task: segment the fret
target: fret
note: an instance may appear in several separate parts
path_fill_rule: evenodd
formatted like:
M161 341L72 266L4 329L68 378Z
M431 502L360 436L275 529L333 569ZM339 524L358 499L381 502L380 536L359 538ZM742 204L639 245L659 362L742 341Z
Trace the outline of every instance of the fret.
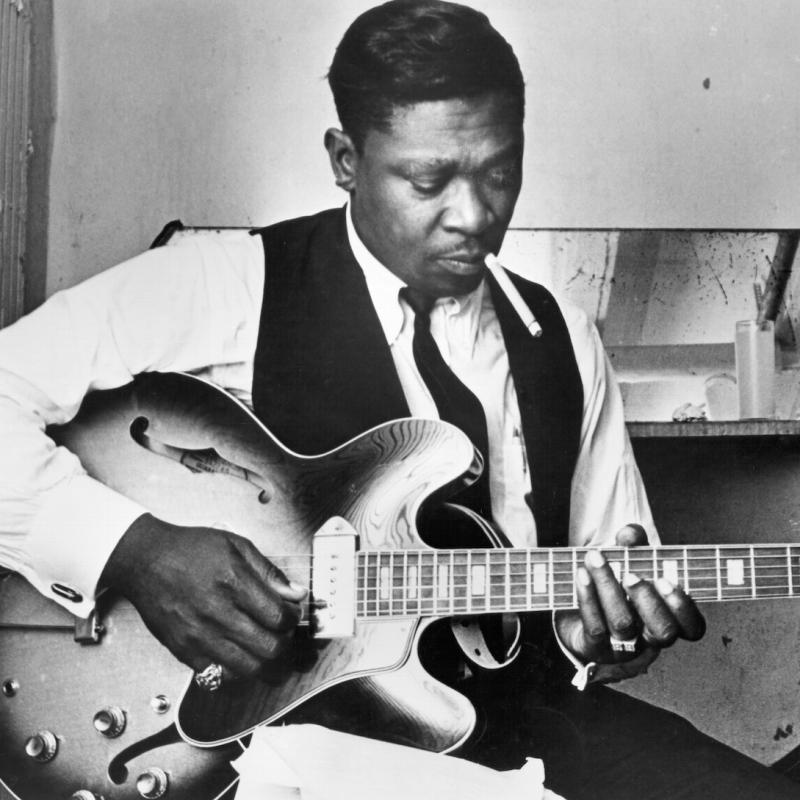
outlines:
M548 583L547 568L546 564L542 562L539 562L533 565L533 574L532 589L535 594L545 594L548 590Z
M438 562L438 552L434 551L432 554L432 594L431 599L432 603L431 610L432 614L436 616L438 609L438 581L439 577Z
M486 551L484 555L484 570L485 592L485 610L488 611L491 609L491 580L490 557L490 551Z
M788 582L788 592L789 596L794 596L794 585L792 572L791 553L791 547L787 545L786 550L786 562Z
M392 568L392 616L402 616L405 612L404 608L406 588L406 575L404 567L404 551L398 550L394 552Z
M395 551L391 550L388 555L388 595L387 612L389 616L393 616L394 606L394 583Z
M602 549L601 551L605 559L613 573L617 581L621 581L623 573L625 555L627 548L614 548Z
M455 606L454 583L455 579L454 574L454 565L455 567L454 558L454 551L450 550L449 577L450 611L451 617L455 612Z
M749 555L750 557L750 563L751 577L750 581L751 585L751 595L754 600L757 596L756 573L755 554L754 547L751 547Z
M475 593L480 593L480 588L476 587L475 578L473 573L472 556L472 551L467 551L467 585L468 589L467 594L467 614L472 613L472 598Z
M641 580L652 580L654 565L652 548L634 548L621 551L619 556L622 561L616 562L622 565L619 569L619 576L617 579L621 581L624 573L632 572L638 576ZM611 558L616 551L610 554ZM608 561L611 564L615 562Z
M770 546L753 546L751 549L753 553L754 589L753 598L777 598L791 596L791 570L787 571L783 550Z
M379 600L378 605L378 615L383 617L391 614L392 601L391 570L393 551L379 552L379 562L380 564L378 572L379 587L378 596Z
M720 548L716 546L715 550L716 556L716 565L717 587L717 599L722 601L722 588L721 575L720 552Z
M553 573L551 577L553 584L553 598L552 607L556 609L561 608L570 608L575 607L575 580L574 576L575 554L573 549L560 549L551 550L553 563Z
M463 551L454 551L451 561L452 573L452 605L455 614L469 613L471 609L471 554L469 550Z
M405 594L406 600L406 611L411 615L417 616L420 612L419 591L419 583L420 579L419 564L419 553L406 551L406 590Z
M789 545L791 565L790 572L792 584L795 587L800 586L800 559L798 559L797 554L798 548L795 546Z
M439 609L439 602L442 601L446 605L451 595L450 588L450 577L451 571L448 563L444 563L441 559L437 559L437 566L436 591L436 608L437 614L443 613Z
M577 550L573 548L572 553L572 607L577 609L578 605L576 579L577 566L578 568L577 559Z
M364 559L362 558L360 553L356 553L357 565L357 596L358 600L357 605L357 616L365 616L366 600L365 596L366 578L364 564Z
M508 610L523 611L529 609L528 598L527 566L528 562L527 551L519 549L508 550L509 556L509 579L510 585Z
M739 600L751 597L755 586L755 573L753 568L752 551L745 547L734 547L717 548L719 560L720 587L717 596L718 600Z
M378 551L373 554L372 577L372 590L371 609L374 616L378 616L380 609L379 584L380 554Z
M690 594L691 590L690 585L690 573L688 565L688 553L687 548L683 547L684 578L683 585L685 593Z
M510 563L510 549L505 549L505 565L506 569L505 580L505 609L511 609L511 596Z
M506 552L502 549L498 549L489 552L490 565L489 576L492 600L489 609L495 611L502 610L506 605L507 576L506 575Z
M548 601L550 589L550 576L548 573L548 562L550 555L549 551L539 549L535 549L530 551L529 555L531 559L531 579L530 583L531 593L531 599L530 610L539 610L549 608Z
M368 576L366 610L367 616L378 616L378 581L377 577L378 563L378 552L367 553ZM374 563L370 564L371 559Z
M661 564L661 576L668 581L674 586L680 585L680 579L678 561L674 559L664 559Z
M553 550L551 547L548 552L549 594L549 602L550 608L554 608L554 582L555 584L554 575L554 568L553 570L554 563Z
M362 600L363 601L362 612L365 617L370 616L371 607L370 600L371 575L369 565L369 554L367 551L363 556L362 562L363 566L363 573Z
M418 585L420 612L422 615L429 616L435 614L435 587L436 565L436 551L432 550L425 550L420 555L420 564L418 581Z
M401 581L402 612L404 616L408 616L408 599L409 579L408 556L408 551L403 551L403 559Z
M526 551L526 568L525 572L526 592L526 605L528 609L533 609L532 598L532 568L531 564L532 554L530 550Z
M658 552L656 548L652 548L652 580L654 580L659 576Z
M720 583L719 576L719 559L715 555L715 547L692 548L690 557L687 548L685 562L687 566L686 576L691 575L692 596L697 600L714 600L718 599Z
M663 577L674 586L678 586L685 585L686 573L685 550L681 548L674 548L664 547L658 549L659 563L659 569L657 577ZM684 575L680 574L683 568Z

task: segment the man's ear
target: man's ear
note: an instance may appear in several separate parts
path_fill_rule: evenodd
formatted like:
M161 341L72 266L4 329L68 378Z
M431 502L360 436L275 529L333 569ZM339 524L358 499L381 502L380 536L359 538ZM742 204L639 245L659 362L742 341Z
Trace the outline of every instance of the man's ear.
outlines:
M355 187L355 180L358 163L358 154L350 136L339 129L331 128L325 132L324 144L328 153L336 185L349 192L353 191Z

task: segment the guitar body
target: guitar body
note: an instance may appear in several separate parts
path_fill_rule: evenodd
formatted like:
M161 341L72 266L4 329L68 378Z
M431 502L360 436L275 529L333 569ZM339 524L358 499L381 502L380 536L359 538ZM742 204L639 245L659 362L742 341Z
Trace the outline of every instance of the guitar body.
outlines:
M73 642L74 619L11 575L0 596L0 680L19 684L10 696L0 695L0 779L21 799L64 796L83 788L109 800L138 798L134 782L142 769L160 765L170 776L170 797L210 799L225 787L226 764L238 738L263 722L312 720L345 731L440 751L453 750L471 734L476 717L469 700L425 672L416 649L432 618L359 619L353 637L326 639L312 636L309 626L297 630L299 668L278 679L228 682L216 693L201 692L193 683L190 672L151 636L132 607L122 599L108 598L98 615L105 631L96 645ZM412 419L395 421L373 429L329 453L311 458L286 450L246 408L217 387L188 375L145 375L126 389L92 395L73 423L53 433L56 440L77 454L89 473L171 523L220 527L248 537L292 579L309 586L312 537L331 517L343 517L358 533L359 549L426 549L416 530L416 518L422 503L449 495L477 470L473 446L460 431L444 423ZM25 755L25 739L40 730L52 731L58 740L58 754L45 764ZM95 712L108 707L123 709L127 722L117 738L100 736L91 724ZM183 740L214 749L205 751L185 745L170 727L174 713ZM169 713L156 713L159 696L168 699Z
M139 798L135 785L138 776L157 766L169 774L169 797L181 800L210 800L218 797L237 780L230 762L242 749L235 743L223 748L203 750L189 746L181 738L173 722L174 712L187 681L187 669L153 639L130 604L121 600L103 610L104 635L100 644L75 643L75 618L37 593L23 578L12 574L0 581L0 678L3 682L0 697L0 782L18 799L68 798L82 788L108 800ZM124 709L127 723L120 737L107 739L95 730L92 717L100 710L114 706ZM52 761L42 764L25 753L25 740L41 731L51 731L58 739L58 750Z

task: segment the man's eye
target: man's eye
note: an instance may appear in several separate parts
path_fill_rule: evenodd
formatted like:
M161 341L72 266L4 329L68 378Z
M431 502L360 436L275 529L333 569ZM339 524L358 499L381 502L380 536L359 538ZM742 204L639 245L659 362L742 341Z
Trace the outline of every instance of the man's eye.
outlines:
M492 168L487 174L487 182L493 187L500 189L509 188L515 185L519 180L519 168L515 165L508 165L506 166Z
M445 181L441 179L412 179L411 184L415 191L424 195L432 195L436 194L442 190L445 184Z

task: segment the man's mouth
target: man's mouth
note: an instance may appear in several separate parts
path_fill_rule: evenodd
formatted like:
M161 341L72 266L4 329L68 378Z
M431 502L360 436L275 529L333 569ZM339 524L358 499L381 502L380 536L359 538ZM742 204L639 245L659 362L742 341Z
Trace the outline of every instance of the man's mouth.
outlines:
M485 252L481 250L460 250L440 254L437 258L437 260L446 262L458 268L468 271L484 267Z

